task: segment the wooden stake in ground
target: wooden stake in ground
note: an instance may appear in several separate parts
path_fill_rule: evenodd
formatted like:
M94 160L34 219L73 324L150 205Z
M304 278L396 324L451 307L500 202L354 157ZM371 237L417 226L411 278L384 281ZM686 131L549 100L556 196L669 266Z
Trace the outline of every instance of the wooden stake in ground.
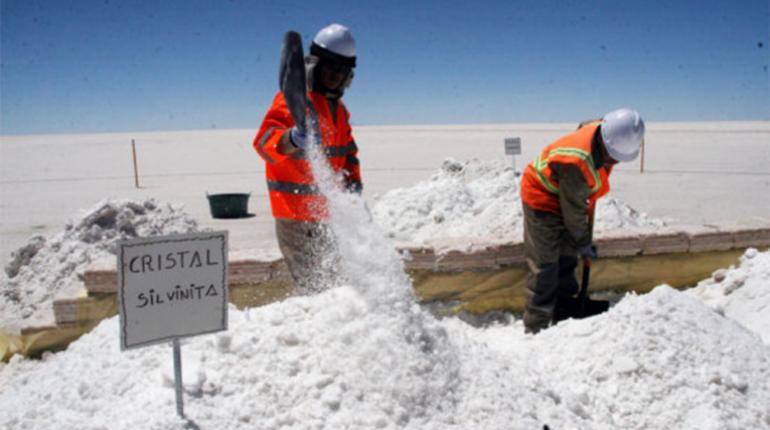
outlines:
M133 161L134 174L135 182L135 186L137 189L140 188L138 180L138 175L137 158L136 153L135 142L133 138L131 142L132 147Z

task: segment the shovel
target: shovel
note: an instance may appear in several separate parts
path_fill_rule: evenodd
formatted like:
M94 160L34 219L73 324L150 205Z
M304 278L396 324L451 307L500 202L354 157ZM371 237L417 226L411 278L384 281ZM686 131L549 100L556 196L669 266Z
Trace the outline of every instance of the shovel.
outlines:
M579 308L574 318L583 318L588 317L602 313L609 309L609 301L601 300L592 300L588 295L588 291L590 276L591 260L587 258L583 258L583 265L582 282L578 296ZM595 209L594 207L590 212L589 219L589 226L593 239L593 233Z
M609 309L609 301L601 300L592 300L588 295L588 291L590 276L591 260L587 258L583 258L582 282L578 293L577 298L569 297L560 297L554 312L554 321L559 321L570 318L574 318L578 319L593 316L604 312ZM593 236L594 214L594 210L591 210L589 217L589 227Z
M591 263L591 259L583 259L583 265L582 284L578 296L578 308L573 316L575 318L585 318L605 312L609 309L609 301L603 300L592 300L587 294L590 276Z
M295 125L302 134L306 133L306 113L307 109L306 86L306 77L304 61L304 56L301 37L298 32L290 31L285 34L280 54L279 77L279 88L283 95Z

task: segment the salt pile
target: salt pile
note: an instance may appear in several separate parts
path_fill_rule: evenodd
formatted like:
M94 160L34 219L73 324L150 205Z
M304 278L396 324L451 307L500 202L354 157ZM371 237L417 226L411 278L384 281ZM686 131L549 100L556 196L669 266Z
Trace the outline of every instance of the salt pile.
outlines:
M429 180L420 182L411 187L390 190L378 198L371 211L375 222L383 228L388 236L399 241L417 243L423 243L435 238L501 236L521 237L522 212L513 169L499 161L486 161L472 160L462 163L452 159L446 159L438 171Z
M64 231L50 238L39 236L32 237L25 246L12 253L11 260L6 266L0 289L0 327L14 331L24 326L46 325L53 323L52 304L54 299L62 296L75 297L82 286L77 279L77 274L91 262L106 258L114 258L117 241L130 238L192 232L197 230L197 222L181 210L170 205L162 205L151 199L141 201L113 200L102 201L67 224Z
M770 411L766 405L770 392L770 348L762 344L756 334L710 310L699 301L686 294L662 285L645 296L629 296L606 313L586 320L568 320L533 337L513 333L510 326L490 328L468 335L478 342L458 348L466 352L463 363L477 362L468 366L479 378L471 398L480 398L478 410L468 415L474 417L486 411L487 419L472 422L478 428L504 428L505 422L518 423L524 417L531 416L553 428L609 429L630 428L726 429L770 428ZM532 424L510 428L542 428ZM450 330L450 339L459 337Z
M587 421L607 424L607 428L667 428L720 429L762 428L770 425L770 418L767 401L770 397L770 348L762 344L758 336L731 320L709 310L700 302L663 285L646 296L627 298L603 319L572 321L556 332L548 333L538 340L547 345L548 350L537 368L544 373L563 372L552 388L565 406ZM564 357L569 357L570 364L564 369ZM560 342L569 337L572 342Z
M357 287L340 287L311 296L291 298L283 302L243 312L230 308L230 331L183 341L186 415L201 428L234 429L354 429L502 429L563 428L582 429L649 428L714 429L770 428L770 350L756 334L715 312L690 295L662 286L645 296L629 296L605 314L590 319L566 321L535 336L523 335L520 323L477 329L454 318L438 320L421 310L425 336L419 340L404 335L406 319L370 304ZM0 372L0 427L12 429L167 429L184 428L174 416L174 394L170 347L154 346L121 353L118 348L118 318L112 318L73 344L66 352L46 356L42 362L15 358Z
M458 238L504 238L515 241L521 241L523 217L518 189L520 178L516 178L512 167L500 161L486 161L472 160L462 163L452 159L446 159L439 170L427 181L420 182L411 187L390 190L378 198L372 210L375 221L384 229L389 237L399 241L414 243L427 243L435 239ZM611 197L604 197L597 205L596 230L606 230L630 227L660 227L666 225L666 221L652 218Z
M766 344L770 344L770 252L759 252L755 249L748 249L741 258L739 267L732 267L714 272L712 278L702 281L694 288L687 291L705 302L715 310L738 322L761 336Z

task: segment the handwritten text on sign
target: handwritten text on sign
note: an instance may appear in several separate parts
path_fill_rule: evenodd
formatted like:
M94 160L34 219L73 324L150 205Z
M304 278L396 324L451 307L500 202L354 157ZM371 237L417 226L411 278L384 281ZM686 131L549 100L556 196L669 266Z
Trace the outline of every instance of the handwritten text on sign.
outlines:
M147 238L118 242L118 270L121 325L121 348L126 349L169 340L173 338L227 330L227 232L205 233Z

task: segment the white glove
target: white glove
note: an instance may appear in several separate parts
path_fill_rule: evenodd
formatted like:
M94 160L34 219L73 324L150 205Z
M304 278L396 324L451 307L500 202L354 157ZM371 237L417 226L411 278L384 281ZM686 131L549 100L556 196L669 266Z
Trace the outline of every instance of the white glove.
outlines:
M301 149L305 149L306 145L306 135L299 130L295 127L291 127L290 133L290 137L291 141L296 147Z

